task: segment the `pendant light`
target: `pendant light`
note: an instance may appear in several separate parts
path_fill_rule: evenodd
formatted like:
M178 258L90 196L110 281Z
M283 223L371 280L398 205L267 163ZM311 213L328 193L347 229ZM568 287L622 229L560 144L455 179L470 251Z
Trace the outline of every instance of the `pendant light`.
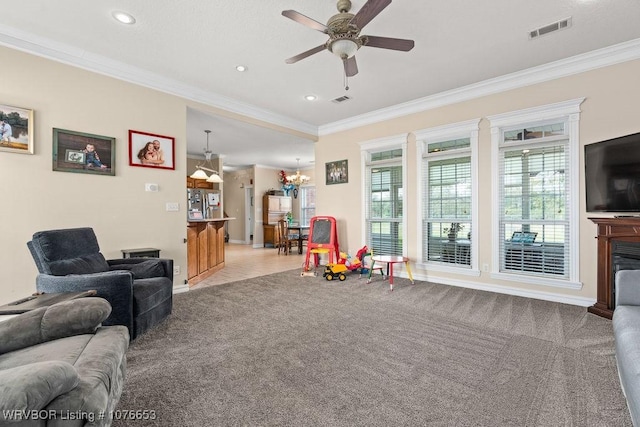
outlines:
M223 181L215 169L211 162L211 158L213 153L209 149L209 135L211 132L211 130L205 130L206 136L206 148L204 152L205 157L205 161L202 163L197 165L195 171L190 177L193 179L203 179L211 183L222 183ZM205 171L212 173L209 177Z

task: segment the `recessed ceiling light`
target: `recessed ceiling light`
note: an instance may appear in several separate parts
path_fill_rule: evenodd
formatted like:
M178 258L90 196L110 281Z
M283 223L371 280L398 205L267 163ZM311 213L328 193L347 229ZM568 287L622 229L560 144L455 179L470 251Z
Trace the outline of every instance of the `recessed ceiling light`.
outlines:
M131 15L125 12L117 11L116 11L112 13L112 15L116 20L124 24L133 24L136 22L135 18Z
M307 101L314 101L318 98L316 97L318 96L314 95L309 94L311 95L306 95L305 98Z
M236 70L240 72L243 72L247 70L247 67L243 65L238 65L237 67L236 65Z

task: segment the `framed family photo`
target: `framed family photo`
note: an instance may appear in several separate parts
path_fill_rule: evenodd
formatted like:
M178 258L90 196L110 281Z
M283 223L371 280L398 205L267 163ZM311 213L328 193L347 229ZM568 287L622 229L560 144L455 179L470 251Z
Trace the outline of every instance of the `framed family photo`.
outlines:
M326 165L326 185L348 183L348 160L339 160L341 161L327 162Z
M148 167L175 170L175 140L173 137L137 131L133 130L129 130L129 162L130 166Z
M34 154L34 150L33 129L34 129L33 110L0 104L0 151L3 151L26 154Z
M55 128L53 130L53 171L84 173L115 176L115 138Z

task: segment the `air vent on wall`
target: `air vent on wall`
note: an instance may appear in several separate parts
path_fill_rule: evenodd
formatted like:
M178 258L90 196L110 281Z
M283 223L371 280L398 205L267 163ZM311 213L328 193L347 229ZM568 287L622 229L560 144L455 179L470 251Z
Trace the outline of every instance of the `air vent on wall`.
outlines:
M572 17L566 18L536 29L529 32L529 38L532 39L554 32L560 30L565 29L570 27L572 23Z
M352 98L346 95L345 95L340 97L339 97L332 100L332 102L337 103L341 103L347 101L351 99Z

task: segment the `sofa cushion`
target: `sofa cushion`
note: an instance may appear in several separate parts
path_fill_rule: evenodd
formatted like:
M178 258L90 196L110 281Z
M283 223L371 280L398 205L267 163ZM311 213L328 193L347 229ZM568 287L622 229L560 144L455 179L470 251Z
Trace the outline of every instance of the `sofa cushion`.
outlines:
M613 319L613 326L615 338L616 356L620 379L627 401L631 415L635 422L640 421L640 381L637 380L640 378L640 306L630 306L622 305L615 308Z
M95 253L93 254L85 255L72 258L49 262L49 267L52 275L59 276L64 276L72 274L89 274L109 271L109 266L104 256L100 253Z
M157 306L167 299L172 297L172 283L167 277L157 277L155 278L143 279L135 280L133 284L134 313L134 317L137 317L141 314Z
M164 277L165 275L164 266L156 260L147 260L138 263L130 264L111 264L111 270L126 270L131 271L134 279L142 279L158 277Z
M58 396L68 392L77 386L79 382L79 377L77 371L71 364L60 361L43 361L0 371L0 421L5 411L22 410L20 411L40 410L47 406L50 402Z

